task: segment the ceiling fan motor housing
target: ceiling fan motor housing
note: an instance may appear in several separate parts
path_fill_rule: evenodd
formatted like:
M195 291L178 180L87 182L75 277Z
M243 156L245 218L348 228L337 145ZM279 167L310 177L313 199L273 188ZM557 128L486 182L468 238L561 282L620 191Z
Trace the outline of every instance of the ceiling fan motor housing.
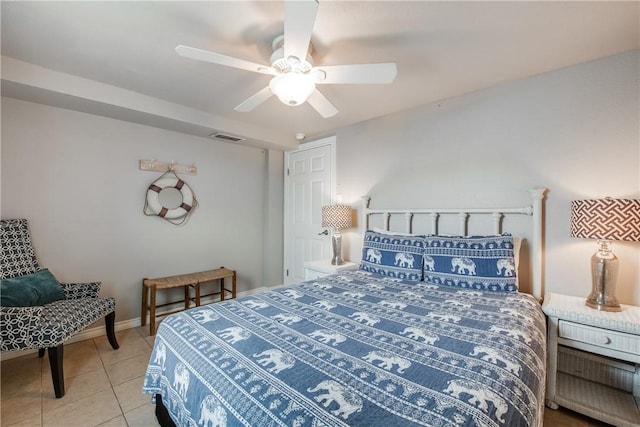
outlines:
M305 73L313 68L313 60L311 56L312 48L311 42L309 45L305 59L303 60L294 57L286 58L284 56L284 35L279 35L273 40L272 44L273 52L270 58L271 66L280 73L286 73L292 71L294 72Z

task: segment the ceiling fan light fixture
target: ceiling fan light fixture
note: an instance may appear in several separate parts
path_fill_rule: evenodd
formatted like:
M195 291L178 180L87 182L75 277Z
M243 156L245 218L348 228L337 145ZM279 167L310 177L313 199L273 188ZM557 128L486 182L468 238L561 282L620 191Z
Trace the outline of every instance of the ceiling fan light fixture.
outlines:
M311 75L297 72L289 72L275 76L270 82L269 86L271 90L280 100L283 104L291 106L296 106L304 103L315 89L315 83Z

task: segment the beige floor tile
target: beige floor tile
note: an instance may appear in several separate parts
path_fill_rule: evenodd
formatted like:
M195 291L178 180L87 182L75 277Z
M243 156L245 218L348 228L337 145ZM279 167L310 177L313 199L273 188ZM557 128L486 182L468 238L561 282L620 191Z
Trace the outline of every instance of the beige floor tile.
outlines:
M149 326L148 324L144 326L139 326L135 328L132 329L134 329L140 333L140 335L146 338L147 337L155 338L155 336L151 336L149 333Z
M41 415L41 394L39 388L38 390L25 392L24 393L11 396L2 396L0 418L0 426L7 426L22 423L29 423L34 419L40 419Z
M149 327L148 323L146 326L142 326L135 328L146 341L151 348L153 348L153 347L155 340L156 335L153 335L153 336L149 334Z
M1 366L0 385L0 394L5 397L26 392L39 390L41 384L43 359L38 358L37 354L33 354L3 361Z
M126 382L132 379L145 375L147 365L151 354L151 350L147 350L147 352L113 364L105 366L106 371L111 383L115 386Z
M40 416L22 421L15 424L8 425L5 427L41 427L42 423L42 419L41 416ZM5 424L0 423L0 425L5 426Z
M65 378L70 378L85 373L97 370L102 368L102 363L98 355L96 347L93 340L86 340L71 344L65 345L63 349L63 369ZM43 376L50 376L50 363L47 355L45 355L43 365Z
M113 349L105 336L94 339L101 359L104 365L110 365L149 351L151 348L144 337L134 328L123 331L116 332L117 338L120 348L116 350Z
M125 413L151 401L151 395L142 393L142 388L144 381L144 376L142 376L118 385L114 386L114 391L119 402L122 410Z
M43 426L46 427L50 426L55 427L64 426L68 427L79 426L83 427L90 426L95 426L121 415L121 410L112 389L109 389L63 406L50 412L45 412L43 418Z
M126 420L123 414L119 416L114 418L104 423L98 425L97 427L128 427Z
M63 406L75 402L102 391L110 389L112 387L104 369L101 368L94 371L82 374L69 378L65 379L65 394L63 398L55 398L55 396L52 382L47 382L43 383L42 408L46 414Z
M4 426L15 425L32 425L36 422L40 424L41 412L42 359L38 358L37 354L31 354L2 362L0 381L0 425Z
M151 427L160 426L155 416L155 405L150 402L124 414L129 427Z
M558 410L553 410L545 407L544 420L544 427L607 427L609 425L590 418L581 414L574 412L565 408L560 407Z
M148 345L152 348L153 348L155 341L155 336L146 336L145 339Z

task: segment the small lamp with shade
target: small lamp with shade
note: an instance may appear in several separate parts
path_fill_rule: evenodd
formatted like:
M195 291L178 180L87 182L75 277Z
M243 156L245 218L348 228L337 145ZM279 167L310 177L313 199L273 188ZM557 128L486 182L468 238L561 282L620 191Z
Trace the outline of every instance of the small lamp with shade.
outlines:
M331 262L332 265L341 265L345 263L342 256L342 239L341 230L352 227L352 206L341 204L322 206L322 226L333 229L332 239L333 255Z
M602 199L577 200L571 202L570 236L584 238L597 239L599 247L597 252L591 257L592 291L585 301L588 307L604 311L620 311L621 307L615 296L615 291L618 272L619 261L610 248L611 241L640 241L640 199L614 199L609 197Z

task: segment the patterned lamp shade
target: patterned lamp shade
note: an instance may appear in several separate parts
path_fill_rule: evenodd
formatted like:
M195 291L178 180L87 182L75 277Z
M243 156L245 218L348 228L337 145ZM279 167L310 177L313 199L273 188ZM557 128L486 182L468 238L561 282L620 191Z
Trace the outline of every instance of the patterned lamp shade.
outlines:
M349 228L352 226L352 208L348 205L341 205L336 205L322 206L322 227L332 228L337 230Z
M636 241L640 241L640 199L618 199L607 198L603 199L594 199L571 201L570 236L603 240Z

